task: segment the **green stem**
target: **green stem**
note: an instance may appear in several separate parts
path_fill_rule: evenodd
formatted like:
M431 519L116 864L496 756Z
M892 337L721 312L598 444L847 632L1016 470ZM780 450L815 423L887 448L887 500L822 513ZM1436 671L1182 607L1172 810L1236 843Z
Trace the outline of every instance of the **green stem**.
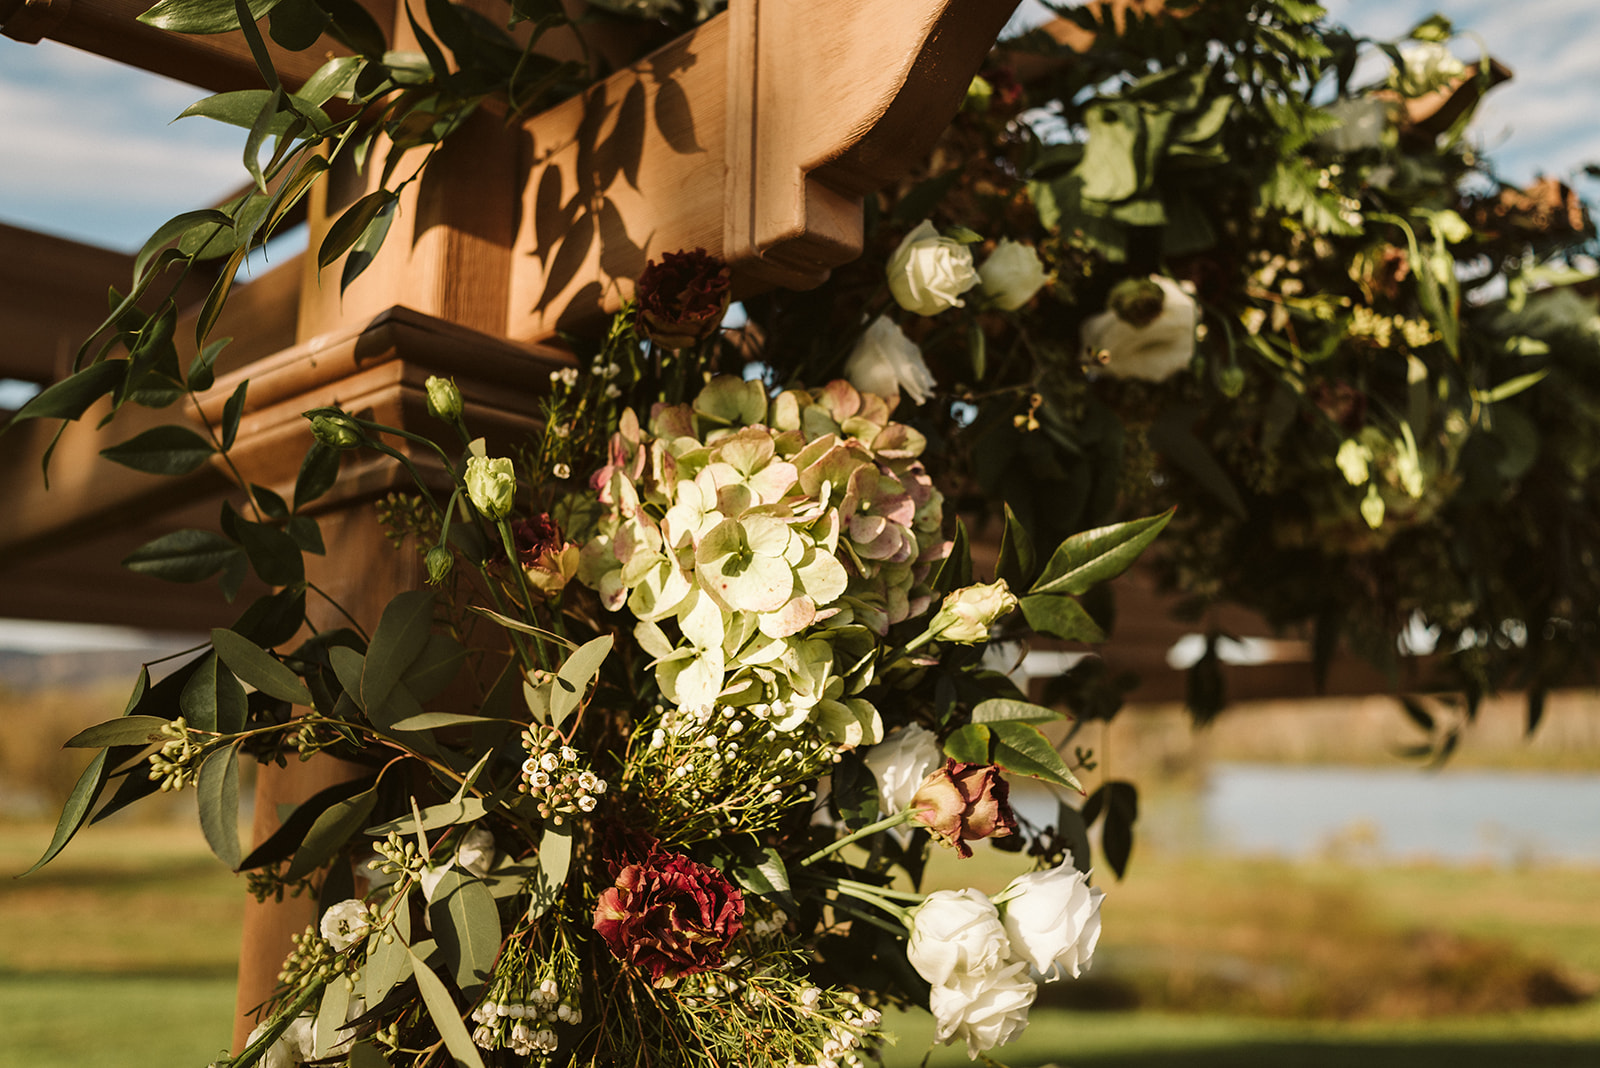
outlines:
M799 862L799 867L806 867L867 836L910 822L916 816L916 810L908 808L894 815L866 826L846 836L831 843Z

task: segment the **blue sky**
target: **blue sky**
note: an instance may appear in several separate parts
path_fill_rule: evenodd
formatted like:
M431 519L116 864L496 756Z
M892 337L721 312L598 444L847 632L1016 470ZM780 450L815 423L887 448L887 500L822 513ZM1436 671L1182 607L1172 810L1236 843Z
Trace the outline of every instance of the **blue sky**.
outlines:
M33 47L0 39L0 220L113 248L132 250L167 217L220 199L245 183L240 161L244 132L199 119L171 120L204 93L186 85L119 67L103 59L47 42ZM1509 179L1528 180L1540 171L1565 176L1600 158L1600 1L1580 0L1325 0L1334 17L1367 36L1395 37L1435 10L1444 12L1517 73L1514 81L1490 94L1474 131ZM1479 42L1468 36L1455 46L1464 59L1476 58Z

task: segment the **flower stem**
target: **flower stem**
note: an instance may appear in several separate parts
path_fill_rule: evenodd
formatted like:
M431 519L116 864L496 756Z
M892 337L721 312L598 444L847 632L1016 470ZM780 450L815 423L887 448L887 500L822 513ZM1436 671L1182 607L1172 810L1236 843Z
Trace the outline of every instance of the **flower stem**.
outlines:
M910 822L916 816L916 810L908 808L894 815L861 828L844 837L831 843L799 862L799 866L806 867L836 852L846 846L867 836Z

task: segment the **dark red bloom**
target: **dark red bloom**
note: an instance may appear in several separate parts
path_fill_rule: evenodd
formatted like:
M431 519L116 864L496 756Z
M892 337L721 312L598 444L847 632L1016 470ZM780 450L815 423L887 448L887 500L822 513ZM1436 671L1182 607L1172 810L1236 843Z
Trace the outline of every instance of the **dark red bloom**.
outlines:
M595 909L594 926L616 957L648 973L654 986L671 986L678 978L721 966L732 939L740 932L745 908L742 894L721 872L682 855L656 850L645 860L625 865L617 872L614 885L601 893Z
M966 858L973 855L967 841L1013 835L1018 827L1009 802L1009 786L995 765L961 763L948 758L944 767L927 776L910 801L917 822L957 850L959 856Z
M660 263L651 260L637 282L637 328L655 343L675 350L685 348L707 338L717 329L729 306L731 278L728 266L699 247L691 251L665 253Z
M528 567L534 565L544 553L559 550L563 544L562 531L548 513L542 513L530 520L517 520L512 523L513 541L521 563Z

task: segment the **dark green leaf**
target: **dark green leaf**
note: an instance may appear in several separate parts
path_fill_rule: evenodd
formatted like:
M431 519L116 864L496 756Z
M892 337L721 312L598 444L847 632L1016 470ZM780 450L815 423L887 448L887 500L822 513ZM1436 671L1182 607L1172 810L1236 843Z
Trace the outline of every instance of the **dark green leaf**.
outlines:
M368 650L361 680L362 705L371 716L381 709L404 673L426 647L431 629L434 598L432 591L416 590L400 594L386 606Z
M286 532L275 527L241 519L236 522L235 529L249 560L251 566L262 581L272 586L288 586L304 581L304 563L300 548Z
M217 34L240 29L239 11L233 0L162 0L138 17L139 21L156 28L184 34ZM276 5L279 0L250 0L249 13L252 18L258 19L268 14Z
M152 428L116 445L100 451L102 456L135 470L158 475L182 475L191 473L204 465L215 452L210 443L193 430L176 424Z
M425 703L440 695L458 675L466 656L466 648L447 634L430 634L422 651L402 675L402 681L419 702Z
M239 742L210 753L201 765L197 780L197 802L201 829L213 853L231 869L237 870L241 857L238 827L239 774L238 765Z
M283 96L281 88L275 88L269 92L251 126L244 146L243 161L245 169L255 181L257 189L265 195L268 191L260 157L261 150L279 119L289 120L288 113L280 112Z
M245 38L262 79L270 89L281 92L281 84L256 21L260 16L252 11L248 0L235 0L236 14L240 31Z
M102 750L93 758L76 783L63 809L51 842L42 856L23 875L31 874L57 856L84 822L108 778L108 750Z
M228 629L260 648L266 649L274 648L291 640L300 629L305 619L305 590L290 588L260 597L247 608Z
M26 402L12 417L12 423L34 418L78 419L98 400L121 389L125 383L129 362L123 358L96 363L46 388Z
M211 633L212 643L219 657L240 680L269 695L296 705L310 706L311 695L299 678L286 666L252 641L230 630L214 629Z
M1186 681L1186 704L1195 726L1206 726L1226 707L1226 689L1222 666L1217 647L1217 635L1209 636L1204 654L1190 667Z
M1247 517L1244 503L1230 477L1209 449L1195 435L1189 427L1196 415L1193 409L1179 407L1167 411L1148 428L1147 437L1151 447L1188 474L1220 503L1241 520Z
M364 196L348 209L333 223L319 247L317 258L319 269L331 264L347 251L363 234L371 222L387 208L391 209L396 199L395 194L387 190L379 190Z
M1080 595L1099 583L1115 577L1127 569L1165 526L1173 514L1173 509L1161 514L1081 532L1070 537L1056 549L1039 580L1030 592L1037 594L1049 592Z
M239 683L213 653L190 678L179 697L179 706L190 726L200 730L232 734L243 729L248 710L245 695Z
M974 723L960 728L946 738L943 746L946 756L959 762L975 764L985 764L990 763L991 728L986 725Z
M379 211L367 224L354 244L341 272L340 290L341 295L370 265L384 242L395 215L397 202L392 200L380 207Z
M1066 842L1073 866L1077 871L1088 872L1092 866L1091 851L1087 825L1082 812L1063 801L1058 803L1058 809L1055 827L1058 836Z
M484 1068L483 1063L448 990L441 981L417 955L414 949L407 947L407 951L418 986L429 1015L450 1053L463 1068Z
M62 744L64 748L101 748L118 745L145 745L155 740L160 729L171 721L157 716L126 715L100 723L82 730Z
M378 798L374 788L332 803L316 816L295 853L284 878L290 881L309 875L332 859L348 841L365 827Z
M342 688L354 703L364 711L365 709L360 696L361 680L365 664L365 657L358 650L342 645L329 648L329 661Z
M326 555L326 547L322 537L320 525L313 519L304 515L295 515L287 521L285 529L301 552L322 555Z
M312 0L281 0L272 12L269 23L269 35L281 47L289 51L303 51L314 45L330 21L328 15Z
M191 362L186 378L187 387L196 392L203 392L210 389L214 382L215 376L214 368L216 360L225 346L230 343L231 338L222 338L209 344L197 354Z
M242 246L235 249L225 263L201 307L196 322L196 344L203 347L206 340L220 315L239 268L249 248Z
M773 848L758 848L753 846L741 850L731 869L735 879L743 890L774 901L792 913L799 910L793 894L787 869L780 855Z
M1054 747L1037 728L1029 723L1008 720L991 723L990 728L995 736L993 761L1010 771L1083 792L1081 785L1064 763Z
M131 571L178 582L200 581L214 575L235 560L243 560L243 551L238 545L212 532L197 530L180 530L149 542L121 562Z
M441 878L428 909L431 926L447 965L452 969L457 987L470 997L488 981L498 952L502 935L497 908L492 894L481 880L463 874L459 869L451 868Z
M1063 640L1094 643L1106 641L1107 635L1076 598L1063 594L1029 594L1020 600L1020 607L1029 626L1038 633L1049 635Z
M1004 507L1005 520L996 572L996 577L1005 581L1012 591L1026 590L1035 577L1036 559L1031 537L1007 503Z
M139 290L139 283L144 279L146 269L161 250L190 231L202 228L213 228L217 226L231 226L233 221L226 213L213 209L201 209L180 214L166 221L149 238L136 256L133 275L135 288L122 303L130 307Z
M307 452L299 470L294 493L294 507L296 511L325 494L336 483L340 464L340 451L316 441Z
M242 416L249 382L246 380L241 382L235 391L225 403L221 429L223 450L231 449L236 437L240 420Z
M1137 791L1133 784L1123 781L1112 781L1104 784L1092 794L1084 805L1083 816L1086 823L1092 825L1103 813L1104 817L1101 834L1103 853L1120 880L1125 873L1133 841L1132 828L1137 819L1138 805Z
M360 56L343 56L330 59L302 85L297 97L306 103L319 107L334 96L347 93L366 61Z

